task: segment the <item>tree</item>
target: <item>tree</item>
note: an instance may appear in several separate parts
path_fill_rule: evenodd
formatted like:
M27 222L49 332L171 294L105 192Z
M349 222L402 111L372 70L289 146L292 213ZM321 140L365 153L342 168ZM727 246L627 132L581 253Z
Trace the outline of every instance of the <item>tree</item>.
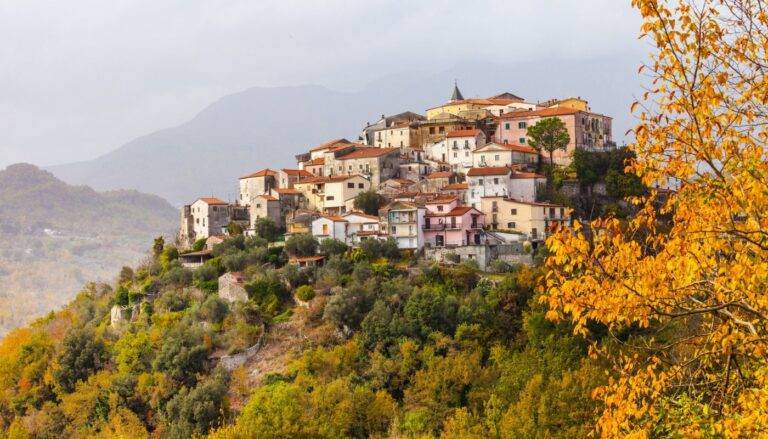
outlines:
M158 257L162 252L165 247L165 241L163 237L159 236L154 239L153 246L153 253L155 257Z
M318 242L312 235L306 234L296 234L289 237L285 244L285 249L288 254L292 256L309 256L317 254Z
M64 338L61 352L57 359L57 367L54 373L54 379L63 391L69 393L75 389L75 385L78 381L86 379L90 374L103 366L105 361L105 348L101 338L97 337L93 330L86 329L73 329Z
M536 124L527 129L527 133L530 138L530 146L534 148L540 152L544 151L548 152L550 160L550 166L553 166L553 153L557 150L566 150L567 146L570 141L570 137L564 123L559 118L553 117L540 119Z
M254 228L257 236L270 242L276 241L279 233L279 229L275 222L270 218L258 218L254 223Z
M381 196L374 190L372 189L367 191L361 192L355 196L353 204L355 209L363 212L368 215L378 215L379 206L381 202Z
M243 234L243 228L239 223L235 222L230 222L227 226L227 231L228 235L233 237L235 236L239 236Z
M594 345L594 352L604 355L614 367L612 380L594 393L605 405L598 426L603 436L691 436L758 437L768 434L768 295L764 294L768 275L768 165L766 158L765 48L768 44L768 19L763 1L711 0L673 2L669 0L633 0L643 17L642 33L658 47L651 61L642 67L652 84L643 101L632 106L640 122L634 130L635 144L628 146L637 156L627 166L649 188L663 187L633 201L640 206L638 214L627 223L608 217L559 231L547 241L549 271L545 287L550 319L570 319L578 333L587 333L598 322L621 344Z
M331 256L336 255L341 255L347 251L348 247L345 243L337 239L330 238L328 239L324 239L320 245L320 252L327 255Z

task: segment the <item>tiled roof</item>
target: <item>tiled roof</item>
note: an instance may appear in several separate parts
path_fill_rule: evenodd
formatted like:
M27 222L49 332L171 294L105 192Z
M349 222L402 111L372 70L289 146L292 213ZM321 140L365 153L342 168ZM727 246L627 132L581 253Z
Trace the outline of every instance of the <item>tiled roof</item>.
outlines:
M288 175L291 176L308 177L313 176L313 174L305 170L297 169L282 169L283 172Z
M519 152L523 153L538 154L538 152L533 148L528 146L512 143L507 143L501 144L492 142L485 145L475 150L475 152L482 152L485 148L500 150L507 150Z
M325 259L325 256L319 255L315 256L310 256L294 257L290 257L289 260L290 261L300 262L317 261Z
M264 199L268 201L278 201L278 199L270 195L266 194L261 194L263 195L258 195L255 197Z
M507 167L503 166L501 167L480 167L472 168L467 172L467 176L478 176L501 175L506 175L510 173L511 169Z
M455 183L447 185L443 187L442 186L442 190L464 190L468 189L468 185L465 181L464 183Z
M429 212L424 216L433 217L444 217L461 216L468 212L474 208L470 206L458 206L448 212Z
M301 192L294 188L279 188L274 190L279 194L300 194Z
M240 179L244 179L257 177L272 176L276 176L277 172L267 168L253 173L242 176Z
M441 171L439 172L435 172L427 175L426 178L428 179L449 178L451 177L452 173L447 171Z
M458 137L475 137L479 132L480 134L480 130L476 129L468 129L466 130L457 130L447 133L447 137L449 138Z
M346 139L344 138L340 138L338 139L334 139L326 142L310 149L310 152L318 151L331 148L331 147L336 146L339 144L347 144L351 143Z
M399 150L396 148L384 148L364 147L366 148L361 148L336 158L338 160L358 159L365 158L371 158L378 157L394 153L399 153Z
M329 219L335 222L348 222L348 221L340 216L336 215L331 215L321 214L320 216L323 218Z
M546 178L545 176L540 174L529 172L516 172L511 175L512 180L513 179L523 179L542 178Z
M413 180L401 178L394 178L389 180L398 183L402 185L411 185L415 183Z
M529 111L525 110L508 112L510 113L501 114L500 119L514 119L532 117L548 117L568 115L573 115L580 112L580 110L564 107L557 107L555 108L547 108L539 110L533 110Z
M378 217L370 215L368 215L364 213L356 211L351 211L344 214L343 217L349 216L353 215L378 221L379 219Z
M317 158L310 160L304 164L306 165L304 166L313 166L324 165L325 163L325 158L323 157L317 157Z
M197 200L202 201L209 205L227 205L228 203L222 200L215 197L202 197Z
M358 174L350 174L346 175L338 175L327 177L322 177L320 176L308 178L300 180L297 184L308 183L314 183L318 184L321 183L325 183L340 182L348 180L354 177L363 177Z
M449 203L455 201L457 201L457 197L452 195L440 195L426 202L426 204L442 204Z

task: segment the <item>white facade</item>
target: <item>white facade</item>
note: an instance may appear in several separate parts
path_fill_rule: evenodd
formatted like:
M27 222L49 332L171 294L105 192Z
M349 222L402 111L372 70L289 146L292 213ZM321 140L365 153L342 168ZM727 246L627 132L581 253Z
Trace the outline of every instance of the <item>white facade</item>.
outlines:
M388 206L386 215L387 233L397 242L398 248L403 249L420 250L424 245L424 237L423 233L425 209L410 203L400 202L396 202Z
M320 242L326 239L336 239L343 242L347 242L347 221L342 218L333 216L322 216L312 221L312 234Z
M357 212L351 212L342 216L348 223L347 232L347 244L352 245L357 245L361 240L371 238L380 238L380 225L379 218Z
M509 166L517 164L534 165L537 163L538 152L532 148L520 145L505 145L493 143L489 143L473 151L473 167L484 167L489 166L494 167Z
M540 188L546 185L546 177L542 175L530 173L516 173L511 176L509 187L509 198L527 202L535 202L537 194Z
M487 172L480 175L472 175L474 170L479 169L474 167L467 175L468 188L467 199L467 204L479 210L481 206L481 198L487 196L500 196L505 197L509 196L511 189L511 181L510 177L511 171L509 168L503 168L492 173ZM484 170L492 168L480 168Z

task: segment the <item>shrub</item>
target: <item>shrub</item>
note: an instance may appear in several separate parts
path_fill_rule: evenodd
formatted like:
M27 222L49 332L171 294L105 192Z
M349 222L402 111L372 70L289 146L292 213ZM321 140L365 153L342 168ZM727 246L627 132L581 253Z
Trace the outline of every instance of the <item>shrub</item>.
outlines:
M279 229L274 220L270 218L258 218L254 223L254 229L257 236L265 240L270 242L274 242L277 238L279 233Z
M324 239L320 244L320 252L330 256L343 254L348 250L348 246L343 242L339 240L335 239Z
M302 285L296 289L295 294L298 299L307 302L315 297L315 292L313 287L309 285Z
M375 190L371 189L357 194L354 200L354 208L363 212L368 215L378 215L378 212L381 201L381 197Z
M317 254L318 242L312 235L306 234L296 234L291 236L290 236L285 245L285 251L292 256L309 256Z
M508 263L502 260L497 259L490 263L490 270L495 273L507 273L512 271L513 267Z
M192 250L196 252L201 251L205 248L206 244L206 238L202 238L195 241L192 246Z

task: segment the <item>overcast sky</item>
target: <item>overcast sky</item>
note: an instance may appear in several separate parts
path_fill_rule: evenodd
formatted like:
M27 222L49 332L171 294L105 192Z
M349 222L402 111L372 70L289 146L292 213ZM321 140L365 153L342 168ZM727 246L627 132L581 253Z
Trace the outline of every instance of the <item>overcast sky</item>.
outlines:
M626 0L447 1L309 0L300 1L234 0L0 0L0 167L19 161L48 165L89 159L114 149L137 136L184 122L216 98L254 86L318 84L341 90L354 89L383 76L410 71L438 72L464 61L514 62L558 58L631 57L640 60L648 49L637 41L639 17Z

